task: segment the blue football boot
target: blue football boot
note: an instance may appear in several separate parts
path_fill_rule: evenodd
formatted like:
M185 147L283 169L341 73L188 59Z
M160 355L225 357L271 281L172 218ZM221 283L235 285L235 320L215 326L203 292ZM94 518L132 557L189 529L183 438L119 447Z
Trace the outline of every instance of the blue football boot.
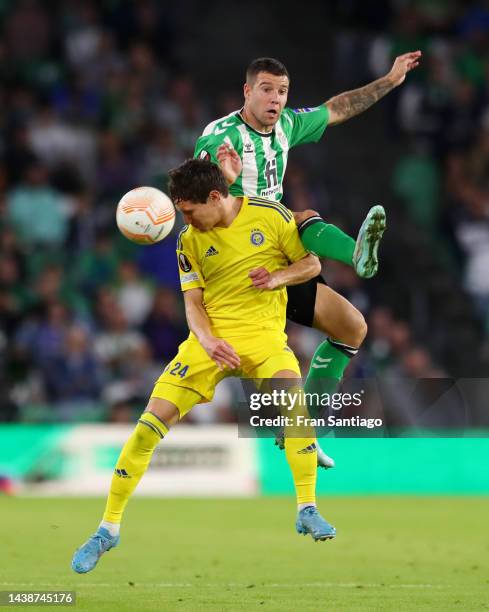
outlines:
M120 539L119 535L113 537L106 528L99 527L96 533L86 542L79 548L75 551L71 565L73 570L78 573L86 573L92 570L96 565L102 554L118 545Z
M336 536L336 529L327 522L319 513L315 506L308 506L299 511L296 522L296 529L299 534L305 535L310 534L315 541L322 541L332 539Z

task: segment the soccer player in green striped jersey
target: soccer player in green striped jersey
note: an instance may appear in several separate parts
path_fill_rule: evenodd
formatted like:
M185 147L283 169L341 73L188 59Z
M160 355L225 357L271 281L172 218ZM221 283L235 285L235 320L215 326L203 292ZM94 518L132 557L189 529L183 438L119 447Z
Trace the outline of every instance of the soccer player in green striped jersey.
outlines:
M253 61L247 69L244 91L245 102L242 108L209 124L196 144L194 156L209 159L221 165L230 185L230 192L234 195L242 194L280 200L283 192L282 184L286 169L288 153L293 146L319 141L327 126L339 124L364 111L404 81L407 73L419 64L421 52L415 51L397 57L387 75L363 87L337 95L318 106L292 109L286 107L290 81L288 71L282 63L272 58L260 58ZM321 276L304 284L288 287L287 317L294 322L321 330L327 335L327 340L320 345L314 354L305 385L306 392L314 392L319 379L324 380L320 390L332 391L341 378L350 358L356 354L368 331L363 315L350 303L326 285ZM354 267L359 275L366 278L373 276L377 270L377 247L385 227L385 214L382 207L376 205L370 211L361 227L356 241L335 226L327 223L313 210L295 214L301 239L306 250L319 256L338 260Z
M230 187L232 195L249 195L281 200L283 193L283 184L289 150L294 146L319 141L327 126L340 123L364 111L395 87L403 82L407 72L418 65L421 52L417 51L397 57L388 75L359 89L341 94L316 107L304 107L293 110L285 106L289 89L289 74L283 63L271 58L260 58L252 62L248 68L244 88L245 102L243 108L210 123L196 143L194 157L208 158L217 163L219 147L224 144L235 150L243 162L242 171ZM362 262L355 252L355 241L330 224L311 222L302 236L305 247L319 256L338 260L355 267L358 274L363 277L373 276L377 268L376 259Z

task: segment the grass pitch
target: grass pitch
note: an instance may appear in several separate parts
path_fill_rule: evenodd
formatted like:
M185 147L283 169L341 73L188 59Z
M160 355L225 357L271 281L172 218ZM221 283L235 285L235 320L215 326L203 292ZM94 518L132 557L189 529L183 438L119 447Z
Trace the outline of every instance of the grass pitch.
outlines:
M58 499L0 498L0 590L76 590L78 610L111 611L159 610L178 611L229 611L254 610L274 611L365 610L476 610L489 608L489 500L484 498L368 497L321 498L320 509L339 532L336 540L318 543L294 533L295 510L292 497L245 500L146 499L134 497L128 505L119 547L104 555L94 572L78 576L69 568L73 551L96 529L105 502L101 499Z

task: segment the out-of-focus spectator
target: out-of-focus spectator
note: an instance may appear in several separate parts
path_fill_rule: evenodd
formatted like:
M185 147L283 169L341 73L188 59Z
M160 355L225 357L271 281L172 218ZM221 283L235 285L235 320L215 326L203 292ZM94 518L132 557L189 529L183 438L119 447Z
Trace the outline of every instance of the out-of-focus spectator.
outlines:
M170 238L147 248L140 249L137 255L137 259L138 267L141 273L151 277L154 281L163 286L180 292L180 284L178 272L178 268L176 264L175 241ZM178 235L180 219L177 218L176 222L175 235Z
M184 317L181 302L178 302L175 293L169 289L161 288L156 292L152 308L141 328L151 346L155 358L161 362L166 364L174 355L175 349L188 335L188 329Z
M47 306L46 316L41 318L34 332L34 336L25 350L30 352L38 365L42 365L46 361L59 358L62 356L65 349L67 339L67 335L70 330L71 320L69 313L65 306L59 302L53 302Z
M36 157L32 149L29 138L29 132L26 125L22 124L13 126L10 136L10 145L5 152L5 157L6 165L10 181L14 184L18 183L25 174L26 169L36 161ZM14 119L14 124L17 122Z
M142 324L151 309L153 302L154 287L150 281L141 277L134 261L127 261L120 262L114 288L114 294L129 325L133 327Z
M466 254L465 271L465 288L473 298L475 306L481 317L489 319L489 282L487 271L489 264L489 125L484 125L478 137L473 146L466 151L452 154L448 161L449 173L447 178L448 186L458 208L455 214L455 234L461 247Z
M43 267L36 280L35 287L34 304L40 306L46 306L59 301L68 306L72 311L81 316L85 315L88 311L87 301L84 295L72 285L69 277L64 275L64 270L60 264L53 263L49 263Z
M137 75L129 74L123 80L120 94L109 121L109 127L112 132L128 142L137 138L139 132L143 130L148 112L146 98L146 93L143 82Z
M100 22L100 18L97 14L95 4L90 2L82 2L80 3L67 3L63 8L63 19L65 26L65 38L64 42L66 49L66 59L75 70L89 70L98 59L97 54L101 41L102 35L102 30Z
M413 142L411 152L401 158L396 166L393 178L393 191L404 203L411 219L420 226L430 232L435 233L439 222L441 190L442 184L439 167L434 159L428 152L423 144Z
M182 123L182 110L186 104L191 103L195 100L194 84L191 78L185 75L181 75L172 80L169 86L169 95L167 99L163 101L155 107L155 118L158 124L167 127L171 127L176 131Z
M144 337L139 331L131 330L119 304L114 300L108 309L103 312L102 326L99 330L94 342L95 351L97 356L100 360L109 370L111 376L118 376L124 369L126 361L130 361L132 352L138 348L144 341Z
M43 361L42 366L46 383L47 396L49 400L59 403L63 402L72 404L89 401L95 401L99 398L102 386L101 364L96 358L91 348L86 330L78 326L73 326L68 330L63 351L61 355Z
M66 238L68 229L67 213L64 200L49 184L46 168L39 163L33 163L26 168L22 183L13 189L8 195L7 203L9 220L16 232L24 243L30 246L38 245L48 247L60 246Z
M403 354L401 363L403 371L409 378L424 378L428 379L435 378L445 375L440 368L436 367L429 353L425 348L418 346L412 347Z
M75 275L80 286L90 295L94 294L99 287L110 284L115 277L119 259L110 236L104 232L100 232L96 235L94 249L84 249L80 254L75 265Z
M391 343L390 339L391 329L394 323L394 318L390 309L383 306L376 306L371 311L368 318L368 327L369 331L368 338L370 356L378 370L381 371L391 363Z
M93 201L93 196L85 191L72 196L70 203L70 209L69 230L67 242L67 246L71 252L77 256L82 252L89 251L94 248L97 230L97 217Z
M51 42L52 30L52 23L46 10L41 3L34 0L22 0L15 5L15 9L7 18L5 26L5 31L10 51L14 59L19 62L33 61L46 56Z
M150 346L147 341L143 340L130 349L126 359L121 365L116 375L108 379L104 387L103 396L104 401L110 406L121 404L128 404L140 412L143 410L156 381L162 372L162 365L154 361Z
M179 163L182 157L181 153L176 144L173 132L168 128L161 127L154 130L150 136L149 143L144 156L144 162L141 169L141 182L144 184L154 185L161 189L166 189L168 171Z
M134 408L132 402L128 400L119 400L112 403L109 402L109 409L107 417L107 421L113 423L121 423L125 424L129 423L133 423L141 411Z
M116 203L124 193L135 186L136 180L134 165L124 149L122 142L119 136L112 131L105 131L101 136L99 142L99 160L97 174L97 182L100 195L101 198Z
M399 358L408 352L412 346L412 340L410 326L404 321L394 321L390 327L389 332L389 337L391 352L395 357Z
M93 180L96 150L94 134L86 126L82 129L69 123L61 121L50 106L44 105L39 111L35 119L31 124L29 130L29 141L33 151L47 167L54 171L58 166L68 164L73 165L84 179L88 181Z
M370 299L364 285L355 272L353 268L345 265L336 261L328 261L324 263L324 277L331 283L335 290L348 299L357 309L366 314L368 313L370 306Z
M325 190L305 172L304 168L298 164L293 162L288 165L285 183L285 191L284 200L290 208L296 211L302 211L308 209L312 209L327 210L329 206L328 196Z
M21 316L22 313L28 305L31 297L27 289L22 281L21 272L19 268L18 260L12 255L2 253L0 259L0 289L2 296L0 310L1 316L5 325L3 328L7 334L10 334L15 323Z

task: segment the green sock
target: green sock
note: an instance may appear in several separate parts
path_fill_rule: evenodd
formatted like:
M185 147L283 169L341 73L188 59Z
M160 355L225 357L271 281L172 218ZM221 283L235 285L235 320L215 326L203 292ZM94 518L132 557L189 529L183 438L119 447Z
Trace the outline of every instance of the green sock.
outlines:
M304 386L305 393L316 393L320 394L325 393L329 394L334 393L351 358L356 355L359 350L349 346L328 338L318 346L311 361L310 368ZM314 417L325 409L320 405L317 405L313 402L309 402L310 415Z
M353 254L356 242L353 238L346 234L340 229L334 225L326 223L321 217L316 216L308 219L302 223L298 227L302 243L305 249L319 257L327 257L327 258L340 261L352 267Z

